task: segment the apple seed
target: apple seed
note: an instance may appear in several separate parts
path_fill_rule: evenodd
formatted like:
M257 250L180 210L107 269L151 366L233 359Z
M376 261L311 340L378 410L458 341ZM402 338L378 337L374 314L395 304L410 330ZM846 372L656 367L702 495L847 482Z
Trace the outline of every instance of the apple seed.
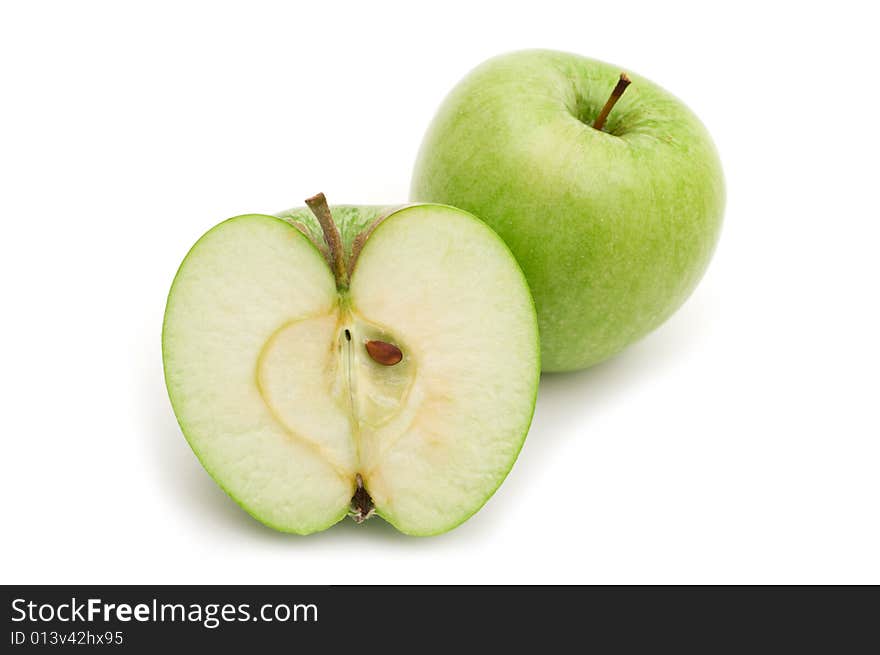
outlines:
M367 340L365 344L366 349L371 358L376 362L384 366L392 366L397 364L401 361L403 356L401 350L395 345L385 342L377 340Z

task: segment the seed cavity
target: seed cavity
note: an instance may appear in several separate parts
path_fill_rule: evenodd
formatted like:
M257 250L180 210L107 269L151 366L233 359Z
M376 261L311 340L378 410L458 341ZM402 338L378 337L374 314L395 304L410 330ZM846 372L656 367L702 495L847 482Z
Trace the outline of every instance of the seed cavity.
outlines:
M400 349L395 345L385 342L377 340L369 340L365 342L365 348L372 359L379 364L385 366L393 366L399 363L402 359L403 355Z

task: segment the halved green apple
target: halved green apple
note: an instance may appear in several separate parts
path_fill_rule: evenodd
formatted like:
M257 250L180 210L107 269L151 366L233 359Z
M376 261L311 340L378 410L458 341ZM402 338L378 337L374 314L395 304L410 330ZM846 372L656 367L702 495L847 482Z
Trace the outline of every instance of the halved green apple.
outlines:
M274 216L248 215L232 218L211 229L192 248L179 269L168 298L163 331L163 354L168 392L182 430L203 465L225 491L258 520L281 531L305 534L325 529L349 514L359 522L376 513L406 534L427 535L448 531L475 513L498 488L515 461L531 422L540 370L537 324L533 302L523 275L507 247L490 228L470 214L448 206L424 204L394 209L343 206L330 209L321 193L303 207Z

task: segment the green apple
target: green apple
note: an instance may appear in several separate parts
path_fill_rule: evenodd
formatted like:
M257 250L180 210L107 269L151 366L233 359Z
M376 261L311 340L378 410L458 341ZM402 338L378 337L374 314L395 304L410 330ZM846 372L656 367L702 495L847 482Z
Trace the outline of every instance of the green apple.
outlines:
M349 514L359 522L376 513L406 534L427 535L448 531L476 512L501 484L517 457L531 422L540 371L537 319L525 278L504 242L480 220L453 207L423 204L391 210L371 207L329 207L321 194L307 201L311 210L295 209L276 216L246 215L229 219L207 232L189 251L170 288L163 329L163 355L168 392L181 429L205 468L228 494L258 520L281 531L305 534L325 529Z
M417 159L411 189L412 200L447 203L472 212L493 227L508 244L525 272L538 310L544 371L561 371L584 368L608 358L661 324L684 302L705 272L719 235L725 199L723 175L716 149L703 125L682 102L652 82L633 74L628 91L620 67L570 54L551 51L521 51L491 59L470 73L446 98L426 134Z

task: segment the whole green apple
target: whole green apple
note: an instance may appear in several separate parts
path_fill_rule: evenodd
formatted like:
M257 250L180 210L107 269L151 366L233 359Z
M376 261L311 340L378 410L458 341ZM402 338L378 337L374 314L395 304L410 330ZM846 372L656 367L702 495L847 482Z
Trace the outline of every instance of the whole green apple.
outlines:
M544 371L562 371L584 368L608 358L663 323L688 298L705 271L719 236L725 199L723 176L718 154L704 126L680 100L647 79L632 74L629 90L619 67L572 54L552 51L520 51L489 60L470 73L446 98L426 134L417 159L411 189L411 200L445 203L470 211L494 228L508 244L527 276L538 310Z

